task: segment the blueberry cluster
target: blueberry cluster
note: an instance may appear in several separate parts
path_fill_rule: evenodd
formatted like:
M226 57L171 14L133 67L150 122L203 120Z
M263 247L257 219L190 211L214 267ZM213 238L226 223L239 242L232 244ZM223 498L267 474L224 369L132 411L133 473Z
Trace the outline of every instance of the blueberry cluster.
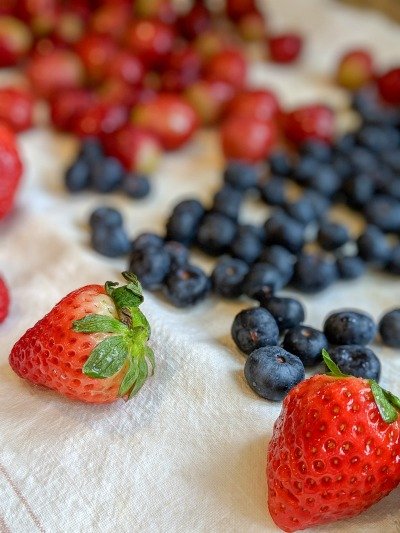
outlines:
M94 138L89 138L82 141L81 147L76 159L67 170L65 174L65 185L68 191L75 193L89 189L101 193L108 193L116 191L120 191L132 198L139 199L146 197L150 192L150 183L147 176L141 175L126 171L117 158L113 157L105 156L100 142Z

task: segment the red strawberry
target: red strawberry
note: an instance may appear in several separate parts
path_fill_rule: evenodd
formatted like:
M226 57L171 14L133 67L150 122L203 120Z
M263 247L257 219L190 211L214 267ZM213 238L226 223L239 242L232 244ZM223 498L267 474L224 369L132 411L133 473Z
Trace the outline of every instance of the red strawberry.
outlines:
M290 33L286 33L269 37L268 43L271 60L277 63L292 63L298 58L301 52L303 43L302 37L296 34Z
M32 44L32 37L28 27L22 22L15 17L7 16L0 16L0 67L4 67L16 65L28 52Z
M22 173L22 166L17 147L14 133L9 127L4 124L0 123L0 220L6 216L13 208L15 197L20 181Z
M284 130L286 138L298 146L311 139L317 139L328 143L332 143L334 132L334 112L328 107L321 104L316 104L300 107L287 114L284 120Z
M7 318L9 309L10 300L9 296L9 292L6 284L2 277L0 275L0 323L1 323Z
M400 424L398 418L400 400L373 381L343 375L324 350L324 361L331 370L330 375L317 375L300 383L286 396L281 413L275 424L269 447L267 472L269 493L268 502L269 510L274 521L284 531L291 532L357 515L381 499L397 486L400 480Z
M140 20L131 22L125 37L125 45L149 68L162 65L163 60L168 56L172 49L174 41L174 34L171 28L167 25L162 23L157 20Z
M0 120L6 123L16 132L24 131L32 126L34 100L31 94L26 90L14 87L5 87L0 89Z
M198 118L192 107L179 96L170 94L159 93L153 101L138 104L134 110L132 117L135 124L153 133L160 141L163 147L168 150L172 150L180 147L190 139L198 127Z
M336 79L339 84L344 87L351 90L356 90L360 88L370 81L373 77L374 71L373 60L371 55L367 50L357 49L346 52L341 58L337 70Z
M396 105L400 105L400 67L398 67L390 70L378 78L378 82L377 82L379 91L383 99L388 103Z
M130 273L123 273L128 285L118 287L117 283L106 282L105 287L98 285L89 285L76 290L67 295L44 317L40 320L19 339L12 349L9 360L11 367L19 376L36 384L43 385L71 398L92 403L109 403L121 397L130 397L137 392L147 378L149 371L148 361L154 366L154 355L147 344L150 334L150 327L139 307L143 300L141 289L136 277Z
M224 50L212 56L205 67L205 78L211 81L222 81L230 84L237 89L243 88L246 82L247 74L247 65L242 52L235 49L227 49L229 50Z
M280 107L279 102L276 96L273 92L266 89L262 90L245 90L236 95L231 101L228 107L227 112L229 115L246 117L263 121L276 120L280 113Z
M53 95L50 101L50 112L53 125L57 128L63 131L70 131L71 127L72 119L75 115L80 114L89 109L94 100L94 96L86 89L65 89L67 90L60 91Z

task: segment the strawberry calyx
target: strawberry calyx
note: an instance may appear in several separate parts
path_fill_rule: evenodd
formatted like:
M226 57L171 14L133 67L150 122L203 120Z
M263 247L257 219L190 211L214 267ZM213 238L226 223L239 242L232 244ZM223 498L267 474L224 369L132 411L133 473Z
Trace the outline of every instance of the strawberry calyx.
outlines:
M123 276L129 283L121 286L114 282L106 282L105 287L106 293L112 298L118 314L118 318L96 314L90 314L72 323L72 330L81 333L107 333L111 334L96 345L82 368L82 372L89 377L102 379L115 376L125 365L127 369L118 392L119 396L126 396L130 398L138 392L149 375L154 372L155 364L154 354L151 348L147 345L151 332L149 323L139 307L143 300L142 288L136 276L130 272L122 272ZM151 367L150 373L149 363Z
M382 419L389 424L394 422L397 420L400 409L400 398L389 391L383 388L374 380L370 379L368 381L371 387L371 391L373 395ZM328 367L329 371L327 375L340 378L349 378L354 376L344 374L332 359L326 349L322 349L322 354L325 365Z

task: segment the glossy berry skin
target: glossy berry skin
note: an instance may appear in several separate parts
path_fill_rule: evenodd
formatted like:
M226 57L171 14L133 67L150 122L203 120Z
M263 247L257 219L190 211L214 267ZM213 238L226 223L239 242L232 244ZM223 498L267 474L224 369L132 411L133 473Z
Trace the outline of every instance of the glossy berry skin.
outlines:
M294 287L304 293L317 293L325 289L337 280L338 274L336 266L334 262L319 255L313 254L301 254L298 258L294 266L294 272L291 282Z
M133 54L139 58L146 67L150 68L161 65L163 60L168 56L172 49L174 40L174 34L172 30L168 25L156 20L134 20L130 25L125 36L125 45Z
M322 350L328 348L328 342L323 332L309 326L303 325L297 325L287 331L283 340L282 345L283 348L293 354L299 357L306 367L311 367L316 365L322 361Z
M122 226L112 226L99 224L92 228L91 242L92 248L97 252L104 256L112 258L124 256L129 253L131 246L128 236Z
M167 221L166 226L166 235L167 239L180 242L188 246L193 242L196 237L198 229L205 212L204 208L198 200L192 199L187 199L177 204L174 208L171 215Z
M371 317L363 312L348 310L344 310L331 313L325 321L324 326L324 332L330 344L339 345L354 344L365 345L370 343L375 337L377 329L376 325Z
M287 180L281 177L270 176L268 180L264 183L260 184L259 188L262 198L268 206L282 206L285 204L287 197Z
M97 192L106 193L116 190L121 185L124 174L124 170L119 160L113 157L107 157L102 160L97 161L91 168L90 177L90 181L91 185Z
M270 58L273 62L278 63L287 64L292 63L297 60L301 53L303 44L303 40L301 36L297 34L288 33L284 34L274 35L268 38L268 45Z
M227 49L217 53L212 56L205 66L205 80L224 82L237 89L243 88L246 82L247 74L247 67L245 59L241 51L233 49Z
M297 300L293 298L280 297L276 296L271 296L271 297L260 300L260 305L269 311L274 318L278 326L280 333L288 329L293 328L304 322L305 316L305 310L303 305Z
M318 243L324 250L330 251L335 250L339 248L348 242L350 238L349 232L346 226L336 223L328 221L322 222L319 228L317 237Z
M283 287L284 283L283 277L277 268L270 264L258 262L251 266L249 273L246 276L243 286L243 291L248 297L253 298L259 301L264 301Z
M141 199L146 197L150 194L151 188L150 182L147 176L143 175L139 175L132 173L127 173L123 178L121 184L121 189L125 194L134 199Z
M385 101L391 104L396 105L400 105L400 68L398 67L390 70L379 77L377 83L380 94Z
M210 281L208 277L201 268L189 264L172 269L165 279L163 293L169 302L175 306L181 308L185 308L196 304L205 299L209 292L211 287Z
M237 346L243 353L248 354L259 348L267 346L275 346L278 344L279 330L277 325L271 314L263 308L254 308L246 309L237 314L233 322L231 329L231 334L234 341Z
M85 189L89 186L90 172L90 168L88 162L82 158L78 158L67 170L65 174L65 186L69 192L79 192Z
M28 91L15 87L5 87L0 89L0 121L4 122L16 132L22 132L32 127L34 101L32 96Z
M366 218L369 223L376 226L386 233L391 232L395 233L400 232L400 201L392 197L385 195L375 195L364 208L364 213Z
M385 314L380 320L378 325L379 331L382 341L385 345L393 347L398 348L400 347L400 309L393 309Z
M303 224L292 218L284 214L274 214L265 222L264 229L265 227L266 243L269 245L279 245L287 248L290 252L295 253L299 252L303 246L305 241Z
M369 224L361 235L357 239L357 246L360 257L369 263L381 264L381 263L385 264L390 259L390 247L383 232L377 227Z
M312 105L300 107L287 114L284 120L284 132L288 140L298 146L311 139L317 139L328 143L332 143L334 132L334 115L332 110L327 106L320 104L314 104Z
M230 218L234 221L238 220L241 205L244 199L242 192L229 185L224 185L215 195L213 201L212 210L222 214Z
M229 218L216 212L211 212L204 216L197 233L197 243L201 250L211 255L220 255L228 250L235 236L237 227L236 223Z
M400 478L399 456L400 452L398 420L389 425L381 418L368 381L358 378L340 378L323 375L317 375L300 383L284 399L282 411L274 426L273 433L268 449L267 479L268 483L268 509L275 523L284 531L291 532L355 516L381 499L397 486Z
M156 234L150 232L146 232L138 235L132 243L132 250L136 250L150 248L154 247L156 248L160 248L164 247L165 242L163 238Z
M238 161L230 161L227 165L224 170L223 176L225 183L231 185L232 187L241 191L246 191L255 188L257 185L258 179L258 175L255 166L244 162Z
M14 205L16 195L19 185L23 169L18 150L14 133L4 124L0 124L0 207L0 221L11 211Z
M268 162L271 174L277 176L288 177L292 174L293 168L293 163L289 155L286 151L276 150L269 155L267 162Z
M244 374L247 382L253 391L263 398L273 401L281 401L291 389L304 379L305 375L304 367L300 359L281 348L277 346L266 346L258 349L252 352L246 360L244 368Z
M345 280L356 279L360 277L364 274L366 270L366 266L364 261L360 257L356 256L345 256L337 258L336 263L337 268L338 272L340 278Z
M89 137L98 137L114 133L126 123L128 118L128 112L124 104L112 104L100 101L98 98L88 106L78 113L74 114L71 118L70 129L73 133L82 138Z
M161 288L165 278L170 270L171 262L170 256L166 250L157 246L147 246L149 247L139 249L134 247L130 257L129 270L135 274L144 288L150 290L155 290Z
M233 256L242 260L249 264L254 263L260 255L262 248L262 243L255 227L250 225L239 225L237 231L236 235L230 246L230 251Z
M1 276L0 278L0 324L5 321L7 317L9 312L10 300L9 291L7 286L3 278Z
M94 229L99 226L105 226L111 228L115 228L122 227L123 223L123 218L121 213L116 209L107 206L103 206L95 209L91 214L89 220L89 224L92 229Z
M329 353L332 359L343 373L357 377L379 381L381 369L381 365L379 359L371 349L361 345L343 345L331 348Z
M171 269L179 267L184 266L189 262L189 249L180 242L170 240L170 241L165 242L164 246L164 250L168 252L171 262Z
M350 90L358 90L372 79L374 72L373 60L371 55L367 50L357 49L348 51L341 57L336 74L336 79L339 85Z
M222 257L217 263L211 275L211 282L214 293L226 298L237 298L242 294L243 286L243 281L249 270L247 263L237 258Z
M228 105L226 111L227 114L233 116L238 116L263 121L277 120L280 113L280 105L277 97L272 91L265 89L246 89L235 95Z
M283 279L285 285L289 282L293 274L293 267L295 258L287 249L281 246L277 245L272 245L265 248L260 256L259 261L264 263L268 263L277 268L281 275Z

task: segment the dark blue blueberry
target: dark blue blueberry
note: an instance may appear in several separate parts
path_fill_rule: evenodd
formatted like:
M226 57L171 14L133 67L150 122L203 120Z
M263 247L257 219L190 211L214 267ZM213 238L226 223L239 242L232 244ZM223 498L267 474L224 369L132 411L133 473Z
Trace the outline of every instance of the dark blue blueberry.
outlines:
M353 96L352 106L361 116L364 123L373 124L392 124L396 119L396 114L388 107L382 106L377 95L376 87L372 86L368 86L357 91Z
M292 179L296 182L302 185L307 185L312 178L312 177L316 175L321 164L318 160L310 156L305 156L300 159L298 163L293 172Z
M67 170L65 176L65 185L67 189L71 192L79 192L85 189L89 186L89 166L87 162L83 159L79 157Z
M400 149L395 150L385 151L380 153L380 157L383 163L389 167L392 171L399 175L400 173Z
M303 325L299 325L289 330L286 333L282 343L282 347L300 358L304 366L310 367L319 364L322 360L322 350L328 348L328 342L323 332L309 326Z
M336 154L333 159L331 165L334 170L339 177L343 184L343 181L348 179L352 176L353 172L353 168L351 163L348 157L340 154Z
M337 267L340 278L346 280L355 279L362 276L366 270L366 266L364 261L360 257L356 256L345 256L337 258L336 263Z
M374 125L366 125L359 130L357 137L358 142L370 150L379 154L384 150L395 150L399 145L399 132L394 128L389 126L385 127Z
M379 360L375 353L370 349L362 345L343 345L334 347L329 350L330 357L343 373L357 377L379 381L381 370L381 365Z
M350 235L348 230L346 226L333 222L327 221L323 221L320 225L317 236L317 240L320 246L325 250L330 251L335 250L339 248L345 244L350 240Z
M241 205L243 201L243 193L237 189L229 185L225 185L215 194L213 203L212 210L213 211L220 213L230 218L235 221L238 219Z
M320 140L315 139L306 141L300 148L300 153L304 156L308 156L313 158L322 163L330 163L333 153L332 149L330 145Z
M189 251L187 247L181 243L176 241L167 241L164 246L164 248L168 253L170 257L171 261L171 267L173 268L186 265L189 259Z
M123 218L121 213L116 209L107 206L103 206L96 209L90 214L89 223L92 229L99 226L106 226L112 228L122 227L123 223Z
M291 202L287 202L284 207L286 213L292 218L300 222L305 225L311 222L317 218L317 214L312 199L306 196L304 196L298 200Z
M146 232L137 236L135 240L132 243L132 250L136 250L143 249L150 247L156 247L160 248L164 246L164 239L158 235L150 232Z
M205 299L209 292L211 287L210 281L208 277L201 268L187 263L186 265L173 269L166 277L163 290L165 296L170 303L177 307L182 308L188 307L196 304Z
M358 237L357 242L358 252L359 256L367 262L380 264L381 263L385 264L390 259L390 247L385 235L377 226L369 225L362 234Z
M231 253L233 256L242 260L249 264L254 263L258 258L262 249L262 243L254 226L248 225L240 225L238 227L236 235L231 244L230 249Z
M400 275L400 245L396 245L391 251L390 254L390 258L388 262L386 267L388 272L392 273L393 274Z
M264 263L268 263L277 268L281 275L283 280L284 286L289 282L293 274L294 265L295 257L285 248L281 246L276 245L265 247L259 259L260 262Z
M237 226L230 218L218 213L209 213L204 216L197 233L197 243L200 249L211 255L220 255L228 250L236 234Z
M392 179L388 180L389 181L385 183L382 188L382 192L386 195L398 201L400 201L400 178L398 177L392 177Z
M379 323L379 331L383 344L393 347L400 348L400 309L393 309L385 314L381 319Z
M300 359L294 355L277 346L260 348L251 353L245 362L244 373L247 383L254 392L261 397L273 401L279 401L283 400L290 390L303 380L305 376L304 366Z
M147 176L134 174L135 173L127 173L123 178L121 186L121 190L131 197L136 199L140 199L145 197L149 195L151 188L150 182Z
M331 201L323 195L313 190L310 189L305 191L302 198L310 201L313 207L316 219L319 219L324 216L330 207Z
M293 168L292 162L290 157L288 153L284 151L278 150L280 151L275 151L269 155L268 160L271 175L282 176L287 177L291 175Z
M176 205L166 224L166 238L170 240L174 240L182 243L186 245L190 245L195 240L199 225L204 214L204 208L200 202L196 200L184 200Z
M282 246L295 253L299 252L303 247L305 239L303 224L284 214L278 213L270 217L266 222L264 226L266 235L266 243L270 245L277 244Z
M335 149L338 154L343 155L347 155L352 152L352 151L356 144L356 134L352 132L350 132L345 134L338 138L335 144Z
M281 333L286 330L295 327L304 321L305 317L305 310L301 302L293 298L289 298L273 296L259 301L260 305L266 309L271 313L275 320Z
M113 157L108 157L94 163L91 168L90 179L91 186L98 192L107 193L116 190L121 184L124 174L124 170L119 160Z
M230 161L227 165L224 171L224 181L233 187L239 190L244 191L255 188L257 187L258 179L258 175L255 166L243 162L237 161Z
M313 189L317 191L321 194L325 196L330 197L334 194L339 190L341 185L341 181L340 177L331 165L327 164L322 164L318 166L318 167L316 172L312 175L308 181L308 186Z
M268 181L260 185L260 191L262 199L269 205L274 206L281 206L286 202L286 197L287 181L281 177L271 176Z
M233 322L231 330L232 337L235 343L242 352L249 354L258 348L277 345L279 336L279 329L272 315L265 309L258 307L244 310L238 313Z
M278 269L270 264L266 263L256 263L251 266L249 271L245 278L243 285L243 293L252 298L259 300L273 295L274 293L282 288L284 284L284 280Z
M129 271L134 272L145 289L154 290L159 289L170 269L171 263L170 255L162 247L156 246L149 246L141 248L134 248L131 254L130 259Z
M379 170L380 164L376 155L372 153L366 148L360 146L356 146L350 154L349 159L351 163L355 173L368 173Z
M375 337L377 328L372 318L367 314L360 311L348 310L340 310L330 314L325 321L324 326L324 332L330 344L339 345L355 344L360 345L365 345L370 343Z
M343 184L342 189L345 194L349 204L354 207L359 208L367 204L373 197L375 190L375 182L371 175L365 174L356 174L347 179Z
M237 298L242 294L243 286L243 281L249 270L248 265L243 261L239 259L235 259L228 257L222 257L217 263L211 275L211 279L213 290L216 294L226 298Z
M364 208L364 214L368 222L378 227L384 232L400 232L400 202L397 200L388 196L382 195L375 195Z
M325 289L337 280L338 276L336 265L334 262L322 256L313 254L303 254L298 257L294 267L294 272L291 282L294 287L299 290L306 293L316 293Z
M104 158L104 153L100 141L96 138L92 137L90 138L82 139L79 153L79 157L87 161L90 166Z
M130 250L130 241L123 227L119 226L96 225L93 229L91 237L91 246L99 253L108 257L118 257L127 254Z

